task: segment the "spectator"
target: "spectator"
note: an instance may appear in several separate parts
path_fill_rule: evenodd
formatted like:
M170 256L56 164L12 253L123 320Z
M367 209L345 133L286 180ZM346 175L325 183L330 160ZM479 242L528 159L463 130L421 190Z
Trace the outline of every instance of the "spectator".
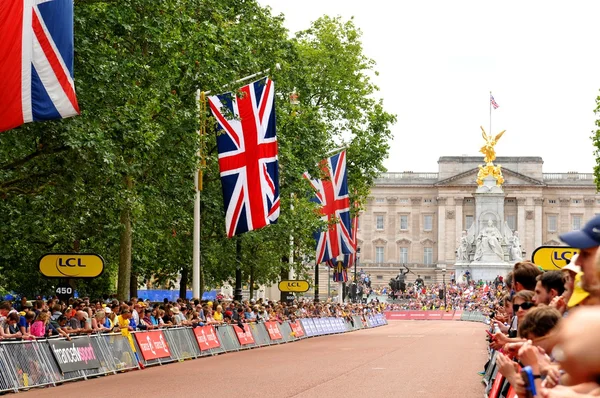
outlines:
M561 271L549 271L537 276L537 282L535 288L535 293L532 300L536 305L542 304L549 305L554 298L562 295L565 289L565 282Z
M18 325L20 318L19 314L15 311L8 314L8 315L2 323L0 323L0 337L4 339L8 339L21 338L23 334L22 333Z
M560 235L560 239L572 247L580 249L578 256L574 262L576 265L581 267L581 271L584 272L585 278L581 279L585 290L595 295L600 296L600 281L598 277L597 261L598 249L600 245L600 234L595 231L600 231L600 214L591 219L581 230L573 231Z

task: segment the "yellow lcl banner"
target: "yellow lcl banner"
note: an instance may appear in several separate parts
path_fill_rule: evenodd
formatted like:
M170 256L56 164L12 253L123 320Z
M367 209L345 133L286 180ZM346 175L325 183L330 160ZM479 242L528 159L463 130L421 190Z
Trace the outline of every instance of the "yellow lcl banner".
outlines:
M103 272L104 266L104 261L102 257L96 254L66 253L51 253L43 256L39 261L39 269L42 275L51 278L93 278L98 276Z
M541 246L534 250L532 257L532 262L547 271L558 270L564 267L574 254L578 253L579 249L566 246Z
M279 290L283 292L305 292L309 290L309 282L302 280L284 280L279 283Z

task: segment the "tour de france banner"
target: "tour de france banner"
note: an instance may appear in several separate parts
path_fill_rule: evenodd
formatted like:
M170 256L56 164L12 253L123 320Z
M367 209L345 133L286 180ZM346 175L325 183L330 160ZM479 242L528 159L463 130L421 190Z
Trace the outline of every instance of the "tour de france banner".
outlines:
M89 337L73 339L72 341L60 340L48 340L53 355L62 373L80 370L92 369L96 369L100 367L100 363L95 353Z
M215 331L214 326L210 325L206 325L201 327L197 327L193 329L200 350L206 350L220 347L220 342Z
M248 326L242 327L236 325L233 327L234 329L237 337L240 344L241 345L254 344L255 342L253 335L251 333L249 324ZM244 326L243 323L242 326Z
M278 325L277 322L273 321L269 321L264 323L267 330L271 340L278 340L283 338Z
M166 339L162 331L160 330L154 330L135 334L134 335L143 357L147 361L160 358L170 357L171 355Z
M304 336L304 332L298 321L294 322L290 322L290 326L296 338L298 338Z

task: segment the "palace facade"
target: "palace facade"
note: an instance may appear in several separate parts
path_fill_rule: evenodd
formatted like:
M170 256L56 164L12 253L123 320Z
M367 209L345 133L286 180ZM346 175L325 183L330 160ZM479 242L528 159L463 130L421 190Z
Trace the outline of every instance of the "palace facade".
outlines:
M374 286L385 286L405 263L414 273L407 275L407 281L413 281L418 273L428 282L441 281L454 275L454 266L458 244L462 231L468 230L475 218L475 201L473 194L477 188L476 180L479 166L483 163L481 156L445 156L438 159L438 172L391 172L382 174L376 181L364 210L359 218L358 244L360 248L360 261L358 267L371 274ZM504 202L504 218L511 230L518 231L525 257L529 259L536 248L543 245L560 245L559 234L580 228L593 216L600 213L600 199L592 173L544 173L542 157L497 157L494 164L501 165L505 181L502 187L506 195Z

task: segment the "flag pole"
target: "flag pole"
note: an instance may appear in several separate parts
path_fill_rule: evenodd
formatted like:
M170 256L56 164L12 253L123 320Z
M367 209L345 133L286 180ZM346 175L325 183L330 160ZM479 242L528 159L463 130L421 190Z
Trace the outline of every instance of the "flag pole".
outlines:
M489 121L490 119L489 128L489 132L488 134L492 135L492 105L491 103L492 93L490 90L489 105Z
M234 85L251 79L264 74L269 73L271 69L269 68L264 70L244 77L228 84L229 85ZM282 69L279 63L277 63L275 67L278 70ZM212 91L204 91L204 95L210 95Z

